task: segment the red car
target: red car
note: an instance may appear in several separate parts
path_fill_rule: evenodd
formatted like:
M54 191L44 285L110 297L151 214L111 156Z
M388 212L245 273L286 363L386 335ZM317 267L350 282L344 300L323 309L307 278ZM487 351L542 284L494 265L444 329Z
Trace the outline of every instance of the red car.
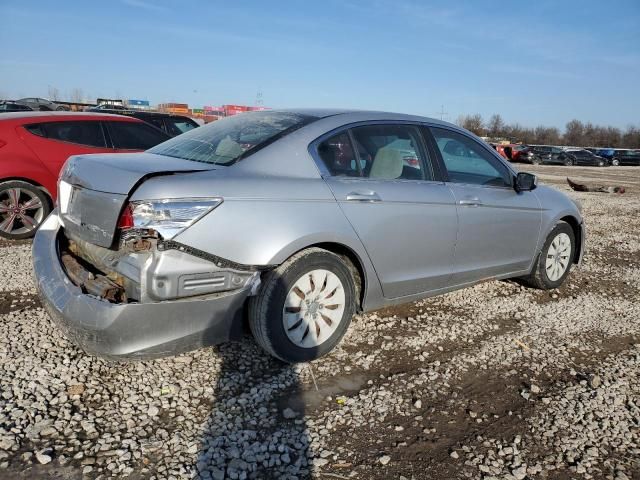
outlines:
M0 114L0 236L9 239L21 239L31 237L52 209L56 199L56 185L59 172L69 156L81 154L132 152L145 150L171 138L162 131L138 119L117 115L93 113L43 112L16 112Z

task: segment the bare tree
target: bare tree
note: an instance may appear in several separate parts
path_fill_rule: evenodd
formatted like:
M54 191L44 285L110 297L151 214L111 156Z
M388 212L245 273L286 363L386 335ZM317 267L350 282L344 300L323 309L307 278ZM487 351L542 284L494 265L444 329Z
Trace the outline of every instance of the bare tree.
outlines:
M538 126L535 130L535 144L551 145L555 145L560 143L560 133L557 128L553 127Z
M635 126L631 125L627 127L625 132L622 136L621 143L623 148L640 148L640 128Z
M482 116L479 114L470 115L462 116L458 117L457 124L463 128L467 129L475 134L480 136L484 135L485 131Z
M487 135L493 138L500 138L504 136L505 132L505 124L502 118L499 114L495 114L490 117L486 127Z
M565 128L564 141L565 144L579 146L584 144L584 131L585 129L583 123L576 119L574 119L567 123Z

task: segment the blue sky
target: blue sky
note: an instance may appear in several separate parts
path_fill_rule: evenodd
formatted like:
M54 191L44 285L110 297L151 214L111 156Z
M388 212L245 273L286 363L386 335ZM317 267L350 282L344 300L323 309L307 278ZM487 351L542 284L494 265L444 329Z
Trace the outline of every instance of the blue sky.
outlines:
M117 0L103 1L58 1L0 0L0 97L47 96L49 86L57 87L63 95L78 87L87 95L189 103L193 107L224 104L254 104L259 90L265 105L273 107L309 106L378 109L435 116L443 104L449 121L464 113L500 114L508 121L528 126L553 125L561 127L572 118L623 127L631 123L640 124L640 1L418 1L414 0L242 1Z

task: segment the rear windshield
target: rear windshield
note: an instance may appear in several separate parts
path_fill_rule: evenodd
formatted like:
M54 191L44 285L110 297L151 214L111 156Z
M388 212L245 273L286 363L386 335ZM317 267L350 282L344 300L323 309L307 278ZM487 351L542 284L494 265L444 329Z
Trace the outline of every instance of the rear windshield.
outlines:
M247 113L225 118L187 132L148 150L151 153L206 163L222 165L230 165L236 162L294 130L313 121L316 117L289 112L264 111Z

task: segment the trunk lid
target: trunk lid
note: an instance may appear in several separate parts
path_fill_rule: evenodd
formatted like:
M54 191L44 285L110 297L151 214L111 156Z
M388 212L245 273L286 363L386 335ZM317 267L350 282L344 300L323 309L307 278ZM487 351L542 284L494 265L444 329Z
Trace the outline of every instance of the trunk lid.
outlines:
M58 200L60 215L66 230L73 235L93 244L108 248L113 244L117 223L124 205L133 189L147 177L161 175L169 175L215 169L215 165L148 153L136 153L132 154L102 154L73 156L68 159L60 175L60 180L71 187L59 187Z

